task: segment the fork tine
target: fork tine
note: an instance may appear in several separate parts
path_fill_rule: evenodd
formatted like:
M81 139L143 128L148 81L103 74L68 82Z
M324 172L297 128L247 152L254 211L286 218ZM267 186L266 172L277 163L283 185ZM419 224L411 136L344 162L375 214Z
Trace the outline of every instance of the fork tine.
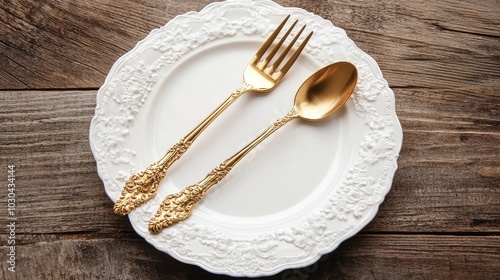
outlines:
M312 30L303 41L287 62L282 68L280 71L282 76L285 75L294 63L302 51L313 34Z
M287 15L285 18L275 30L263 44L259 49L255 55L258 59L259 60L260 60L262 56L267 50L272 43L276 38L287 21L290 17L290 15Z
M281 47L290 33L294 28L298 21L299 20L295 20L294 22L289 28L278 43L279 44L275 45L271 52L269 53L264 61L261 66L262 66L262 68L266 67L269 62L270 62L277 52Z
M299 37L305 28L306 26L304 25L299 31L293 39L292 41L281 54L278 59L277 59L269 70L271 72L278 68L278 67L284 59L293 46L296 42Z

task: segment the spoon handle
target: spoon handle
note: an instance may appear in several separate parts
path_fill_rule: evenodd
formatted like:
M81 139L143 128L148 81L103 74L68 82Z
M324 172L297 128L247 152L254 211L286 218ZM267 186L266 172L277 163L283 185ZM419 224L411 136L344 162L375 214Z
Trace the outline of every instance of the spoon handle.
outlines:
M167 171L173 163L179 159L188 149L194 141L215 119L218 116L238 98L244 93L253 90L252 86L245 82L242 85L232 92L230 96L224 101L207 117L195 128L167 151L165 155L158 161L151 164L144 170L132 175L126 182L120 197L114 205L114 214L127 215L134 209L153 198L156 194L160 183L166 175Z
M249 144L208 173L204 179L197 183L189 186L179 192L167 196L161 204L155 215L150 221L148 225L149 230L153 233L159 233L162 229L185 219L190 216L194 207L204 196L207 190L222 180L236 164L256 146L277 130L293 119L299 116L297 111L293 108L289 113L272 124Z

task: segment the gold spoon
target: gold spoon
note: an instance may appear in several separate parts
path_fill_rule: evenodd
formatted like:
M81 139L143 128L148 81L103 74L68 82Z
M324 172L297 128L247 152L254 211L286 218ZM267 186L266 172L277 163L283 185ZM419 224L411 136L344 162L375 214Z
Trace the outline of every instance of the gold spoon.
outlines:
M329 65L321 69L309 77L301 86L296 94L294 107L291 111L271 125L252 142L211 171L204 179L197 183L188 187L177 193L168 195L163 201L154 217L149 221L148 228L153 233L159 233L162 229L189 217L195 204L202 199L207 190L223 179L232 168L247 154L256 146L274 132L293 119L298 118L310 121L320 120L332 114L345 104L356 86L358 76L356 67L350 63L346 62L339 62Z

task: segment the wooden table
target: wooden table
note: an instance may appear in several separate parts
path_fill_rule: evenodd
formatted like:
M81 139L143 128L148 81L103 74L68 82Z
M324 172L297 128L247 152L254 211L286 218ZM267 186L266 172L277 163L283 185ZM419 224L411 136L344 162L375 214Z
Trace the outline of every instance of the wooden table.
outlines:
M309 267L285 271L268 279L500 279L500 4L497 0L435 1L381 1L279 0L280 5L301 7L319 15L345 30L358 46L376 59L396 96L396 109L404 130L404 140L392 188L375 219L361 232ZM88 139L89 124L94 113L96 92L103 82L112 64L152 30L163 25L177 15L202 8L212 1L205 0L187 1L162 0L128 1L37 1L2 1L0 12L0 151L2 185L0 202L2 279L164 279L226 279L230 277L213 275L198 267L182 263L155 249L135 233L126 217L112 214L112 205L97 174ZM16 224L15 233L16 273L9 272L8 183L9 165L15 165Z

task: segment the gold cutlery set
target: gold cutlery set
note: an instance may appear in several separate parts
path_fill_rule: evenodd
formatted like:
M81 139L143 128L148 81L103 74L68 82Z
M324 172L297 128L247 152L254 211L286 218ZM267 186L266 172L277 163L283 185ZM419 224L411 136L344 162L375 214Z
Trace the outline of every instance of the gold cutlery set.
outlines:
M277 120L245 147L227 159L215 168L201 181L165 198L154 216L147 225L151 233L159 233L162 229L185 219L189 217L196 203L202 199L206 191L223 179L238 162L255 147L270 135L290 121L297 118L312 121L323 119L336 111L343 106L353 92L357 82L357 68L349 62L337 62L324 67L313 74L301 85L296 94L293 108L281 118ZM269 92L276 87L297 59L314 32L309 33L302 41L294 52L289 52L305 29L305 25L300 29L289 44L277 55L291 32L297 24L297 20L290 26L278 42L273 44L290 17L288 15L264 43L250 61L243 73L244 82L206 118L196 127L167 151L165 155L158 161L149 165L146 169L131 176L126 182L120 197L114 205L114 213L121 215L129 214L133 210L154 197L158 190L161 180L165 177L169 167L185 153L200 134L230 105L243 94L247 92ZM285 65L279 67L286 60Z

